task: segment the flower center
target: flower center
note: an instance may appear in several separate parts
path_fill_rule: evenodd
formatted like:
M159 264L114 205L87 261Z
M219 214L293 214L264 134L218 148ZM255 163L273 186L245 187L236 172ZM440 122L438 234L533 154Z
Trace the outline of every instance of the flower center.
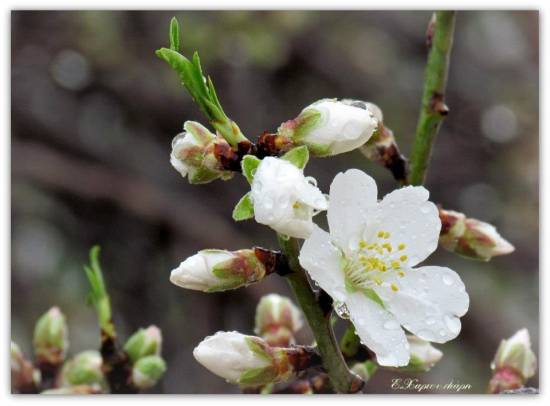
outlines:
M355 290L370 290L377 286L389 286L393 292L397 292L399 288L397 281L399 277L405 277L405 265L409 257L405 253L406 245L403 243L395 243L390 240L391 234L383 230L379 230L369 242L363 239L359 241L357 249L353 256L344 259L342 266L342 271L344 272L348 289Z

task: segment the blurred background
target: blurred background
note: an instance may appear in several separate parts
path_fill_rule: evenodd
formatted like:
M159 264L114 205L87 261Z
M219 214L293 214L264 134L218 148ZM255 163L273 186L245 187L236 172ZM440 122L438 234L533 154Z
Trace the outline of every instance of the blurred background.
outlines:
M234 205L249 188L243 177L192 187L169 165L170 143L186 119L206 122L172 71L153 51L168 44L169 18L177 16L182 27L184 54L199 50L205 72L212 76L225 111L253 139L265 130L274 131L280 123L296 116L305 105L324 97L353 98L373 101L383 109L386 125L393 129L403 152L409 156L419 108L426 55L425 33L431 12L334 11L114 12L44 12L16 11L12 13L12 221L11 336L30 355L34 321L51 306L58 304L68 317L72 354L98 346L99 339L95 313L84 301L88 288L82 268L92 244L102 245L102 261L120 336L126 338L137 328L156 323L163 331L168 372L153 393L237 393L238 388L209 373L192 358L192 349L202 338L222 329L252 334L255 303L267 292L290 294L284 280L275 275L247 289L211 294L183 290L169 283L169 272L185 258L203 248L237 249L257 245L276 248L274 232L251 221L235 224L230 217ZM539 20L537 12L475 12L458 13L447 99L451 112L439 133L427 181L432 201L491 223L517 248L514 254L485 263L473 262L439 249L427 262L450 266L462 276L472 301L458 339L439 347L446 355L430 373L416 376L424 383L471 383L473 393L484 393L490 374L489 366L499 341L525 326L529 329L537 356L539 325L538 245ZM376 178L381 196L396 187L390 173L354 152L332 158L312 160L306 170L326 192L334 175L350 167L362 168ZM367 392L388 393L394 372L379 372L368 384ZM305 344L312 339L306 327L298 338ZM538 375L529 382L538 388Z

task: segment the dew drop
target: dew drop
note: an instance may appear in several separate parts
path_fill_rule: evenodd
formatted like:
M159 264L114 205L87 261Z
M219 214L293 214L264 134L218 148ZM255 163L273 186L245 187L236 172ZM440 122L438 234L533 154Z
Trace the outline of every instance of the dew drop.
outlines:
M454 282L452 277L448 275L444 275L442 278L444 284L448 286L454 285L453 284Z
M459 319L457 318L452 316L446 315L444 318L446 326L453 334L457 334L460 330L461 324Z
M333 304L334 309L339 317L343 319L348 319L350 318L349 311L347 307L344 302L338 302L338 301Z
M434 325L436 323L436 319L432 317L430 317L426 319L426 324L429 325Z
M441 337L445 337L447 335L445 330L443 329L442 328L439 332L439 333Z

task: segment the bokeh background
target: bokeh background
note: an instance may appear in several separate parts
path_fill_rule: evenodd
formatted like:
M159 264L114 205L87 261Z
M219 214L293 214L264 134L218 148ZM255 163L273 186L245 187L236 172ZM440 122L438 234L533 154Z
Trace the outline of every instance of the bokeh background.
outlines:
M267 292L290 293L283 279L275 276L248 288L215 295L183 290L169 283L169 272L186 257L205 247L236 249L257 245L276 248L274 233L252 221L236 224L230 219L233 206L249 188L243 178L200 186L189 185L169 164L170 142L186 120L205 121L168 66L154 56L154 50L167 44L169 19L175 14L181 21L185 54L198 49L206 72L212 76L225 110L251 139L297 115L304 106L323 97L347 97L373 101L383 109L387 126L393 129L403 152L409 154L417 119L426 54L425 33L431 12L334 11L114 12L89 11L53 12L16 11L12 13L12 206L11 335L29 355L34 321L52 305L59 305L68 317L72 354L98 345L98 330L93 309L85 304L87 285L82 268L92 244L102 245L102 260L120 335L126 337L139 327L157 323L164 333L164 356L169 366L164 380L152 391L163 393L237 393L238 389L206 371L192 358L192 349L204 337L221 329L252 333L255 304ZM516 253L485 263L473 262L439 250L427 262L453 267L465 281L472 302L459 338L440 347L446 355L433 371L417 377L424 383L471 383L473 393L484 393L490 374L489 365L500 339L527 326L538 354L539 317L538 246L539 21L537 12L459 12L446 100L451 110L438 137L427 181L433 201L494 224L516 247ZM328 159L312 160L307 169L325 192L335 174L350 167L361 168L376 177L382 195L396 187L389 173L355 152ZM368 392L388 393L394 372L379 372L367 387ZM305 327L298 338L306 344L312 337ZM537 376L530 383L538 387Z

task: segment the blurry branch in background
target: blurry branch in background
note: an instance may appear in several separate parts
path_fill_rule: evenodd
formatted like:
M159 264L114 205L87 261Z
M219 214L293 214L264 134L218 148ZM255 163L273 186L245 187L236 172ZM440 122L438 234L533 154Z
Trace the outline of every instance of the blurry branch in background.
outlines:
M217 232L212 234L201 219L195 216L180 216L181 211L191 213L199 210L199 204L192 194L185 195L168 191L158 184L136 175L129 176L114 169L109 169L102 165L85 162L36 143L14 141L12 143L12 153L21 158L12 162L13 175L23 176L40 185L91 200L105 200L115 203L123 210L151 222L158 222L168 225L181 239L191 235L196 241L203 244L222 243L230 238L237 245L246 245L248 240L237 228L214 212L210 212L209 216L216 225ZM43 171L47 167L49 171Z
M456 11L436 11L433 16L427 31L427 43L429 52L425 75L421 107L411 158L411 173L408 182L413 185L420 185L424 183L426 173L433 145L443 119L450 112L445 103L445 91L449 67L450 56L453 40Z

